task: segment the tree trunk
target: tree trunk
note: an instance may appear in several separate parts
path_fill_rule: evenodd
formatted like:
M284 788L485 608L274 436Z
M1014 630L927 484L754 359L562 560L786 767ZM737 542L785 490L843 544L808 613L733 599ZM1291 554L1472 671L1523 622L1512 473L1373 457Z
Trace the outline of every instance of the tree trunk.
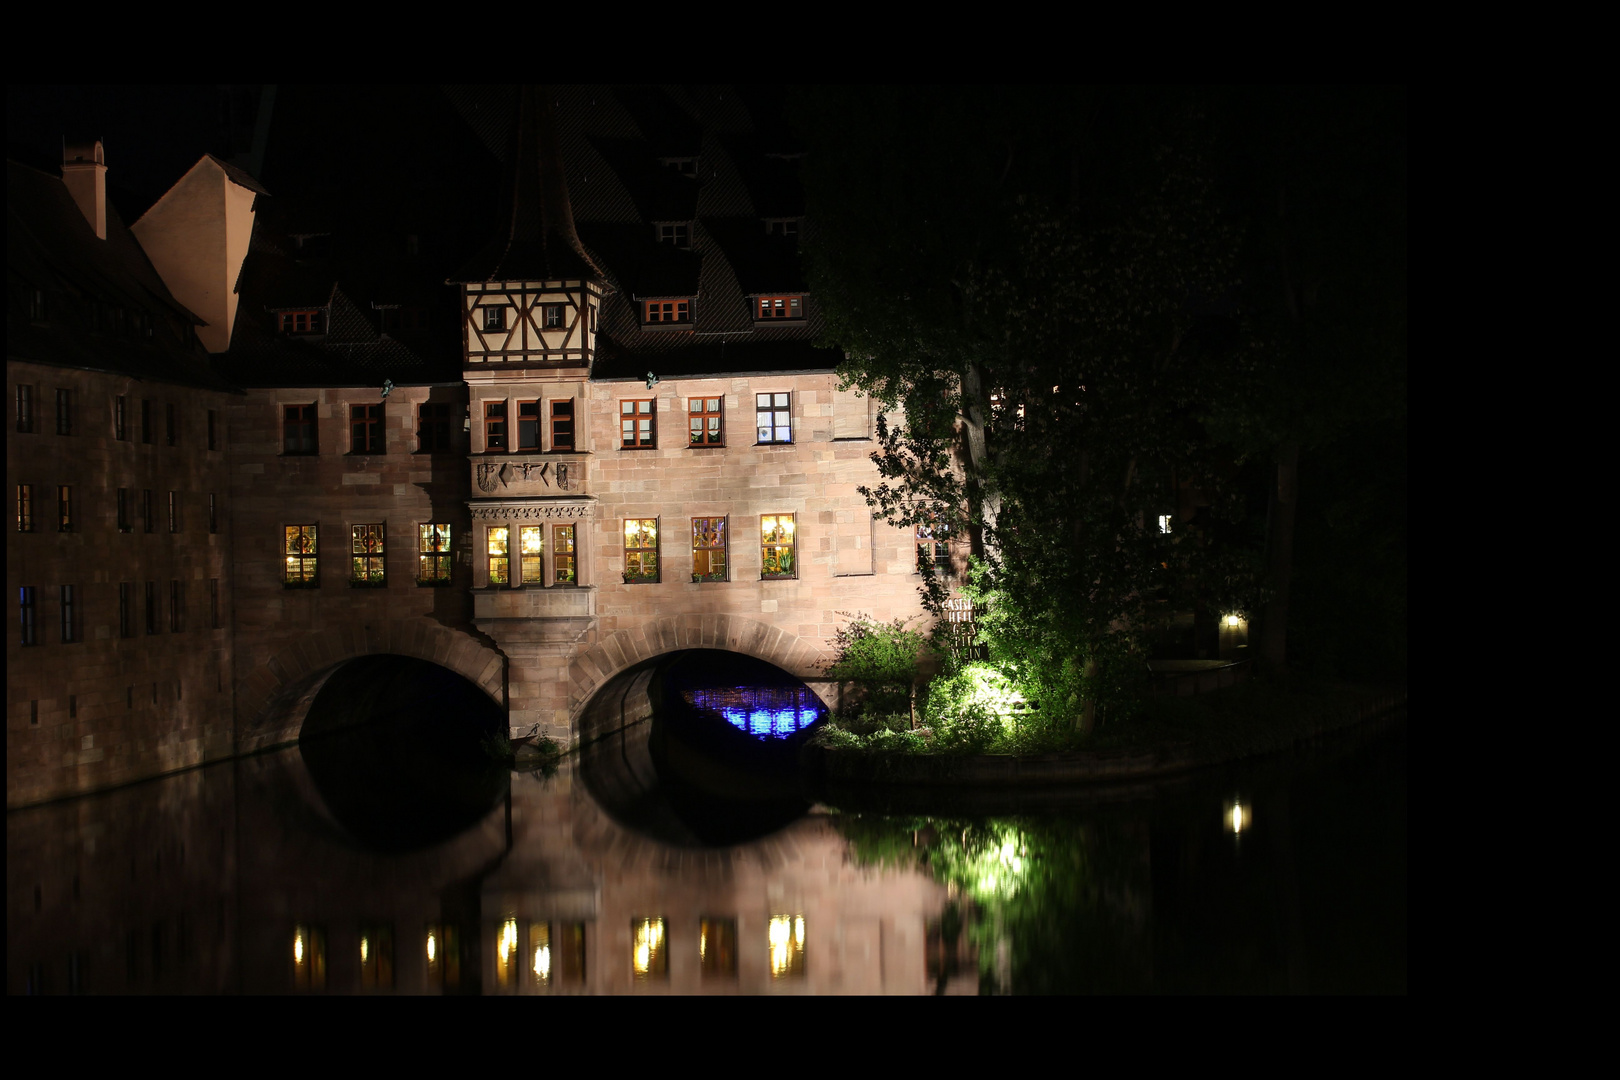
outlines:
M988 454L985 436L985 419L979 403L984 394L982 369L978 363L969 364L962 386L968 403L964 418L969 471L967 485L971 498L975 500L984 532L992 534L999 509L999 499L993 494L987 495L981 485L988 463ZM984 558L989 552L981 550L974 553Z
M1081 708L1076 720L1076 729L1083 735L1088 734L1095 729L1096 705L1094 693L1081 702ZM1094 680L1097 673L1097 662L1095 658L1088 658L1084 666L1084 676L1089 680Z
M1281 443L1276 454L1276 483L1269 497L1267 535L1267 569L1266 582L1271 598L1264 607L1259 628L1258 654L1263 666L1279 672L1285 668L1292 555L1298 499L1297 480L1299 445L1297 439Z

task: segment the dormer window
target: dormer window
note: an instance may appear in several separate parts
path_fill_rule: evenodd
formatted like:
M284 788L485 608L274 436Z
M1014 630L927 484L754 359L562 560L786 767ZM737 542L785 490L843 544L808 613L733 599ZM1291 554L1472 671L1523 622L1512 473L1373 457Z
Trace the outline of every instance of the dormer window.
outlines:
M317 334L323 332L324 327L323 312L319 309L299 311L284 311L278 313L278 329L282 334Z
M697 175L697 158L693 156L686 156L682 157L665 157L659 159L661 165L674 170L687 177L696 179Z
M781 296L756 296L754 316L756 321L799 320L803 318L803 295L783 295Z
M768 235L795 238L799 235L799 218L794 218L765 219L766 231Z
M690 224L685 222L658 223L658 238L660 243L668 244L681 249L690 249Z
M643 318L644 324L652 326L690 324L692 301L688 299L670 299L666 300L643 300Z

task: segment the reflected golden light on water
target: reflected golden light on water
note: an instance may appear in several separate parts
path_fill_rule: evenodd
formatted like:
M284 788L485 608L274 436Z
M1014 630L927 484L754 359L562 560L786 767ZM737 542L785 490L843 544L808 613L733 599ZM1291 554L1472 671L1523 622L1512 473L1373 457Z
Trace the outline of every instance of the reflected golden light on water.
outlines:
M655 919L643 919L632 923L633 941L633 953L632 958L634 975L638 979L647 979L667 973L667 951L665 947L665 924L663 918Z
M508 988L515 985L517 977L518 927L516 917L509 917L503 923L498 937L497 982L499 986Z
M366 936L362 936L360 940L360 957L362 964L368 962L369 948L369 941Z
M437 936L433 931L429 931L426 938L426 953L427 961L431 964L435 963L437 959Z
M296 965L302 965L304 959L305 951L304 936L300 933L295 933L294 950L294 960Z
M782 915L771 917L768 931L770 955L770 969L773 979L804 975L804 917Z

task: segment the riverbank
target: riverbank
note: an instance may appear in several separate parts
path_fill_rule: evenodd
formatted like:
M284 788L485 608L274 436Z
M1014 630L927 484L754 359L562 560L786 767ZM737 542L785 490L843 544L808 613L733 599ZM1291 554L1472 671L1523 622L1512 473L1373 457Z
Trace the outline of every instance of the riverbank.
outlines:
M833 747L816 742L806 747L800 760L807 781L817 787L849 785L994 788L1124 782L1161 777L1276 751L1404 712L1406 685L1374 685L1294 681L1286 684L1253 682L1216 693L1151 699L1131 721L1099 729L1086 749L1039 755L996 754L956 755L923 751L898 752L866 747Z

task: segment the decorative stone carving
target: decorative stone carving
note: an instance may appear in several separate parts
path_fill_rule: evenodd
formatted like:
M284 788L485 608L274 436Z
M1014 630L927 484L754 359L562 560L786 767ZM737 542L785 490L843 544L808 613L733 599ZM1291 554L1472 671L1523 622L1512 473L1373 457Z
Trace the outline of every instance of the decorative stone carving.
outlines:
M505 483L501 479L500 474L504 466L493 463L480 463L477 468L477 480L479 488L488 494L495 491L498 483Z
M519 502L495 504L476 504L471 507L473 519L503 521L590 519L594 517L594 502L576 501L552 503L529 503Z

